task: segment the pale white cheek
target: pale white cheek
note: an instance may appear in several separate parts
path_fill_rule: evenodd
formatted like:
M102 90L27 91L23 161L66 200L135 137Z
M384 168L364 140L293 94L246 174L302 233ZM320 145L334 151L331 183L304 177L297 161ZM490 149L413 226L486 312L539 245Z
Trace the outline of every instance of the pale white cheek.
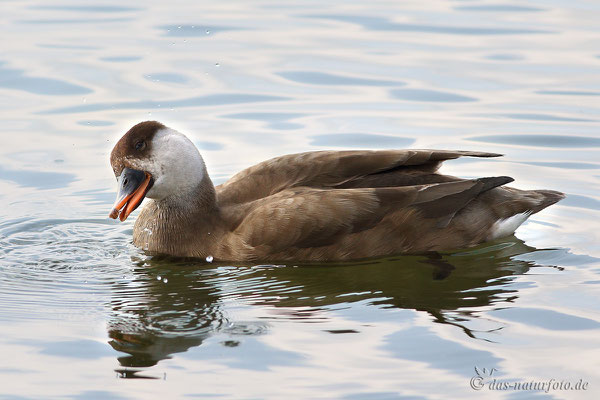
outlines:
M192 191L202 180L206 172L203 160L193 143L183 135L171 129L164 129L156 133L152 143L152 155L150 159L140 163L144 170L152 174L154 181L152 189L148 192L147 197L159 200L174 194L180 195Z

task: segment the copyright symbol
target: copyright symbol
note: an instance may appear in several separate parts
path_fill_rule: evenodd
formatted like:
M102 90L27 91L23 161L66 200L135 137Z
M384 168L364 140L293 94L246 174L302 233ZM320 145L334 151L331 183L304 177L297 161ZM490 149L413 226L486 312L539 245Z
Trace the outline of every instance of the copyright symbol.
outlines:
M475 390L481 390L484 386L484 379L481 377L479 376L475 376L471 378L470 382L470 386Z

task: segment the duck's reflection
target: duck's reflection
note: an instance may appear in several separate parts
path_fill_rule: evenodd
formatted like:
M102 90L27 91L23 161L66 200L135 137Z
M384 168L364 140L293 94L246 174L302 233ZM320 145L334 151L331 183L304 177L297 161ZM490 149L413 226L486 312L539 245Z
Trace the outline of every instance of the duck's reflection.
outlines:
M374 306L410 309L427 312L438 322L457 326L473 338L477 334L461 324L461 320L473 318L468 310L511 300L517 296L516 290L508 284L514 275L522 274L535 265L530 262L517 260L515 256L536 251L514 237L463 252L443 255L435 254L408 256L350 264L283 266L225 266L200 264L184 260L153 258L137 264L133 271L133 280L115 284L114 297L111 303L112 315L109 324L110 344L114 349L127 354L119 358L120 376L129 378L140 377L131 369L153 366L161 360L200 344L215 330L227 330L240 334L253 334L260 331L260 326L227 320L224 302L231 300L254 305L268 306L277 312L269 313L269 318L316 322L327 318L327 309L336 306L366 300Z
M133 280L115 283L111 305L111 315L108 334L111 339L109 343L115 350L128 354L118 358L120 366L137 368L153 366L161 360L169 358L171 354L185 351L191 347L200 345L205 337L211 332L218 329L225 319L219 305L219 297L216 289L205 281L202 270L181 263L173 265L171 271L164 262L147 260L151 263L137 263L133 271ZM142 377L129 370L118 370L121 377L134 378Z

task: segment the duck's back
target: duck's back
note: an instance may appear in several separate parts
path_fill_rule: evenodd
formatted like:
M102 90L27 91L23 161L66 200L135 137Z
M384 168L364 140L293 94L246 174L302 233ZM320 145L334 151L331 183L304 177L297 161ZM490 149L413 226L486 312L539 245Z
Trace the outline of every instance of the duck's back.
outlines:
M269 160L240 172L225 184L216 187L219 206L231 210L231 235L243 250L244 258L282 260L317 260L352 259L401 253L451 249L472 246L487 240L509 235L530 215L561 199L563 194L551 191L523 191L501 186L513 180L508 177L495 177L467 180L436 173L442 161L463 156L495 157L500 155L492 153L426 150L388 150L384 151L330 151L295 154Z
M241 171L225 183L217 187L220 204L244 203L272 195L286 189L296 187L333 188L372 187L390 187L454 181L461 179L441 175L436 172L443 161L464 156L479 157L497 157L502 155L493 153L465 151L429 150L410 150L352 151L319 151L285 155L265 161Z

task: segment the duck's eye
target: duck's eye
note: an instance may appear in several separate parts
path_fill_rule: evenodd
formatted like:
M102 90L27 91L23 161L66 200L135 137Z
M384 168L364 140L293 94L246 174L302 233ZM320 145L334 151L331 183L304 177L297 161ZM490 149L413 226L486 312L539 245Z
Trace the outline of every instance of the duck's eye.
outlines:
M138 141L135 145L135 150L142 150L146 147L146 143L143 141Z

